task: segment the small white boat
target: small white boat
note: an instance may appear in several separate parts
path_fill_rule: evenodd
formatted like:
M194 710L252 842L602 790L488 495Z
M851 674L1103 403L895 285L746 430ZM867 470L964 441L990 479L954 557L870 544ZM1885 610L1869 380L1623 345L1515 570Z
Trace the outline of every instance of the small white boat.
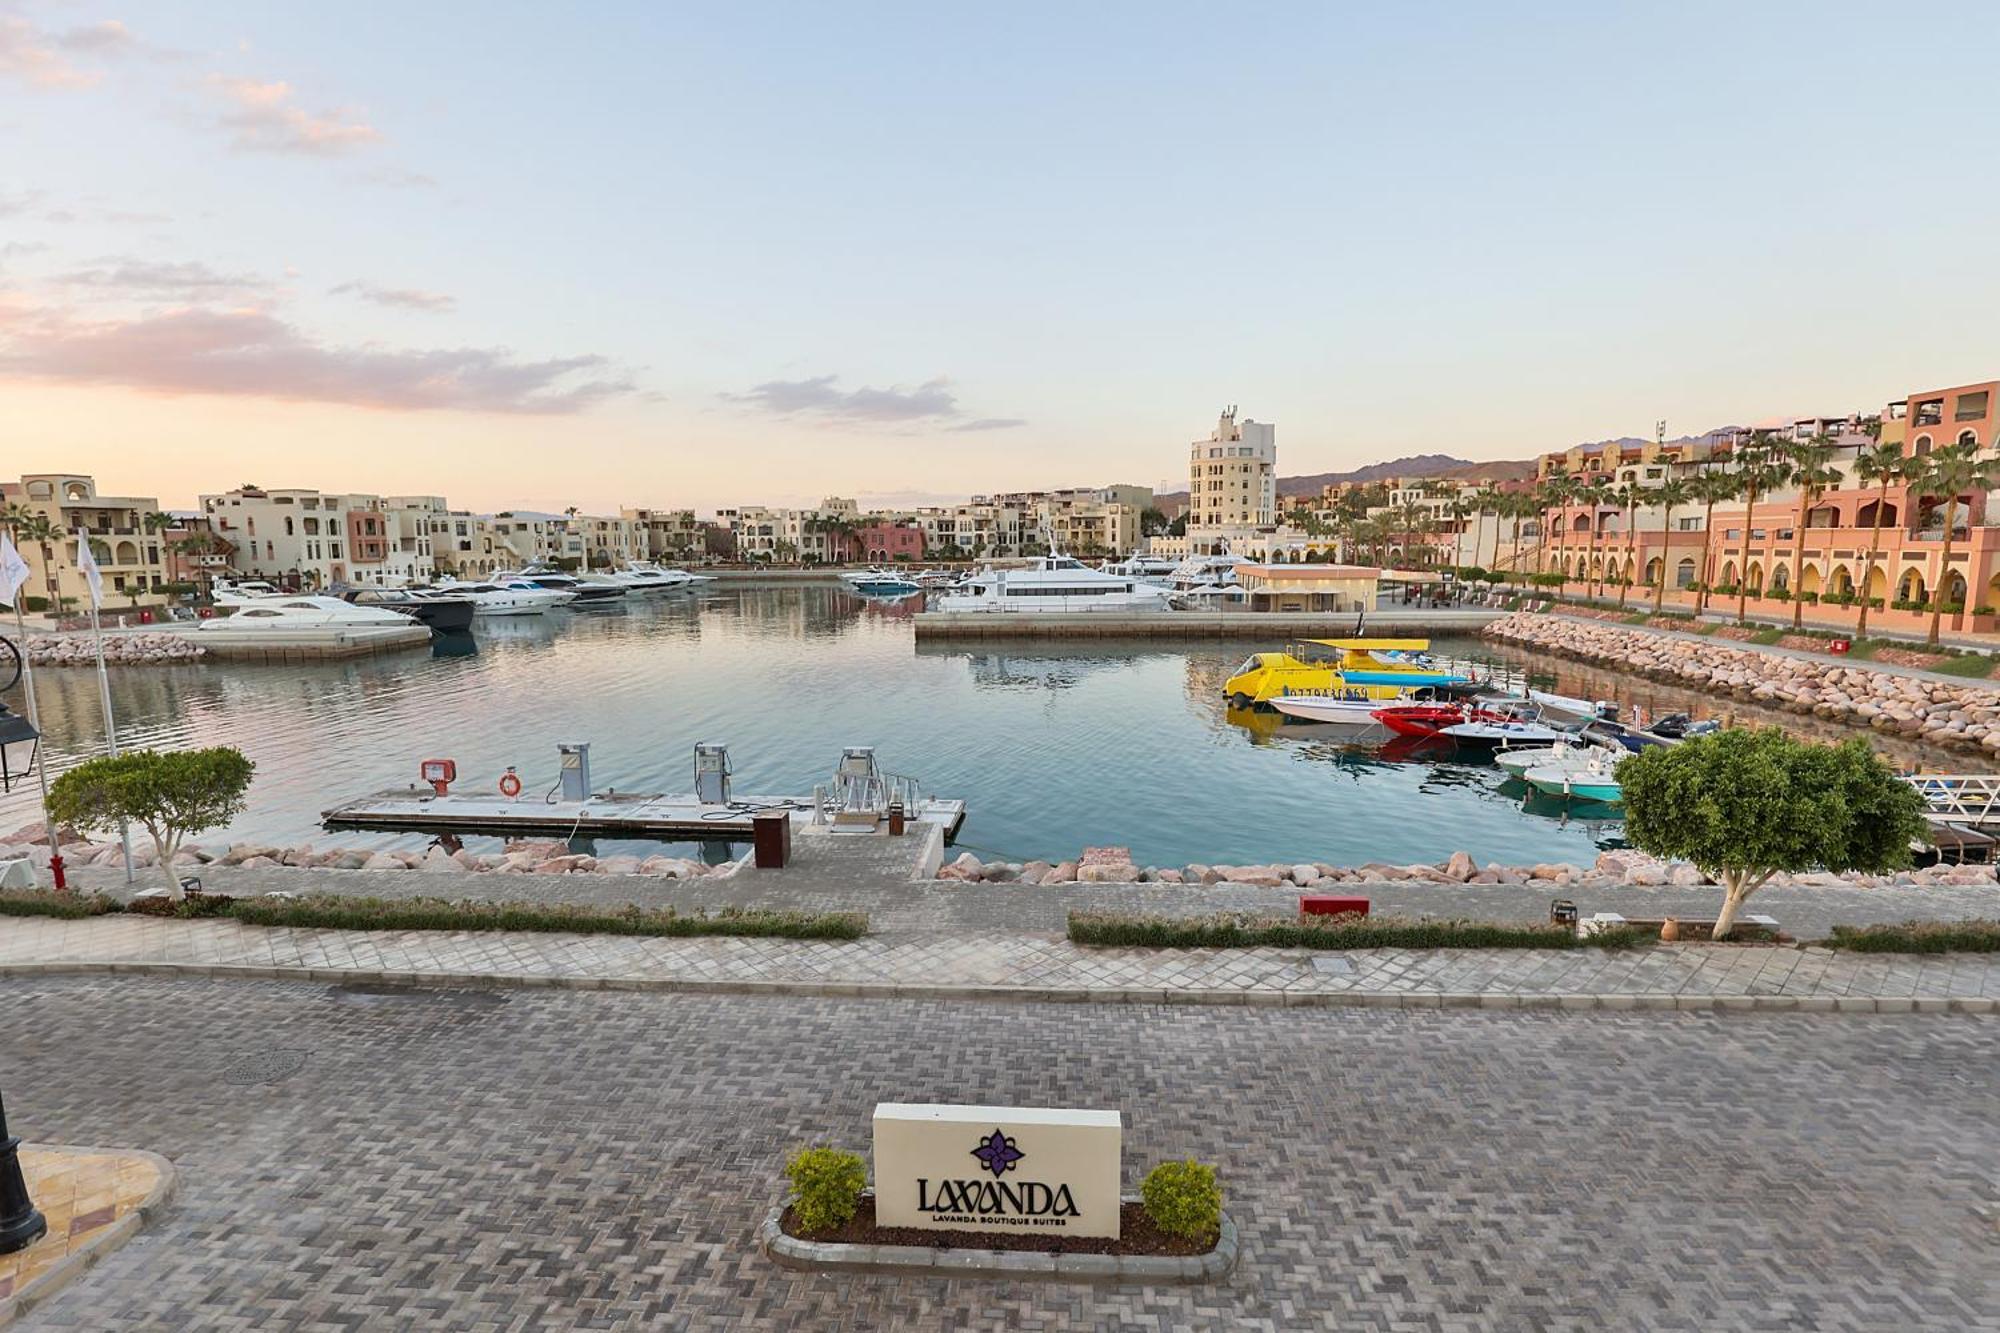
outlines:
M1622 789L1615 775L1617 760L1608 756L1581 767L1565 765L1529 769L1523 776L1530 786L1548 795L1611 804L1622 803Z
M1386 738L1391 732L1374 714L1379 710L1412 701L1408 695L1380 698L1367 696L1364 691L1357 691L1356 697L1321 695L1280 696L1268 701L1276 711L1298 720L1324 724L1329 730L1351 739Z
M1546 711L1577 719L1589 719L1604 716L1608 712L1615 713L1616 707L1603 701L1591 701L1553 693L1530 689L1525 692L1528 699Z
M839 577L854 591L866 596L893 598L907 597L922 592L923 586L917 579L893 570L875 567L870 569L842 572Z
M1522 776L1533 768L1572 767L1581 768L1611 752L1605 747L1593 741L1562 740L1551 746L1534 746L1502 748L1494 754L1494 764L1515 776Z

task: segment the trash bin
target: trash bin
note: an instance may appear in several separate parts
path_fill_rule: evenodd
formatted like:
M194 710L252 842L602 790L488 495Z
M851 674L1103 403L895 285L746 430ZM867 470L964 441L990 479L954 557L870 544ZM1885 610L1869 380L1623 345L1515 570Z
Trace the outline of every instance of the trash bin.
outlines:
M753 833L754 867L761 869L782 869L789 861L791 819L786 811L761 812L753 816Z
M1838 655L1846 655L1850 650L1850 641L1845 639L1833 639L1829 646L1831 653Z

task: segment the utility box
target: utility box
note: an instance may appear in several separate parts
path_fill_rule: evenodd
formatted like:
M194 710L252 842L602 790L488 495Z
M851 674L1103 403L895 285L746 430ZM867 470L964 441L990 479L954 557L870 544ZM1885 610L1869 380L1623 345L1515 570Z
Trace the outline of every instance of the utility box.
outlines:
M752 816L754 867L761 869L782 869L788 864L791 847L791 821L789 813L784 811L765 811Z
M726 746L712 743L697 743L694 753L694 777L696 798L703 804L724 805L730 801L730 781L731 771Z
M589 765L589 743L584 743L558 744L560 764L560 796L563 801L578 802L588 801L592 793Z

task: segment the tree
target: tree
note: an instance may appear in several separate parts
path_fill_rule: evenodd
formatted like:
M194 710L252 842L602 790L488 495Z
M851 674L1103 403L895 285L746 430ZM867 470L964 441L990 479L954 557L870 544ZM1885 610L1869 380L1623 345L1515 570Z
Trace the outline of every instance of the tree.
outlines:
M1700 588L1697 593L1695 610L1698 615L1707 607L1713 586L1712 551L1714 533L1713 516L1715 504L1738 498L1741 488L1739 479L1732 474L1706 470L1690 481L1691 498L1704 504L1703 533L1703 551L1700 569Z
M30 541L38 545L50 609L60 610L62 603L54 557L54 545L68 535L65 529L53 522L47 514L18 505L8 507L6 521L15 542Z
M1809 871L1880 873L1909 864L1911 842L1925 836L1924 799L1857 737L1832 746L1793 739L1781 730L1732 728L1670 746L1652 747L1623 761L1618 770L1625 811L1625 837L1632 845L1656 857L1688 860L1724 887L1725 901L1713 933L1726 939L1743 904L1775 874Z
M1836 447L1831 436L1821 433L1789 447L1788 458L1792 482L1799 487L1800 497L1795 529L1795 543L1790 581L1793 600L1792 628L1796 631L1801 627L1803 608L1801 580L1807 527L1812 507L1825 492L1840 482L1842 474L1833 464Z
M1465 498L1454 490L1447 500L1445 511L1451 519L1453 527L1453 568L1461 567L1464 562L1462 549L1465 524L1463 520L1479 511L1475 505L1468 504ZM1478 544L1475 539L1475 556Z
M1184 513L1175 517L1167 526L1166 533L1172 537L1186 537L1188 516Z
M1658 615L1662 610L1667 583L1672 571L1671 523L1675 509L1687 503L1692 497L1692 487L1687 479L1669 478L1656 491L1657 502L1663 507L1661 555L1661 576L1655 587L1654 614Z
M1169 522L1164 512L1158 508L1150 506L1142 509L1140 517L1140 531L1142 536L1151 537L1165 534L1168 530Z
M1599 511L1610 499L1615 485L1609 475L1599 474L1584 480L1577 497L1590 507L1588 518L1590 542L1588 549L1591 567L1586 570L1586 596L1601 596L1604 567L1599 549Z
M1738 582L1737 624L1746 624L1746 606L1750 583L1749 577L1750 545L1754 531L1754 506L1760 494L1767 494L1785 483L1790 473L1789 463L1781 453L1778 439L1769 432L1755 431L1748 443L1739 447L1737 472L1745 492L1743 562Z
M242 811L255 765L234 747L217 747L187 751L143 750L88 760L58 777L49 788L47 806L52 820L82 829L112 829L127 821L143 826L152 837L171 897L182 897L172 859L186 835L222 825Z
M1976 444L1969 442L1940 448L1923 459L1920 472L1911 480L1911 495L1923 498L1942 498L1946 501L1942 552L1937 578L1931 594L1931 613L1926 644L1938 645L1954 540L1956 512L1960 496L1971 491L1989 491L2000 485L2000 460L1978 458Z
M1551 532L1549 513L1553 508L1558 514L1555 530L1559 566L1562 560L1562 535L1567 525L1562 521L1561 510L1566 505L1572 483L1566 475L1557 472L1535 489L1534 496L1541 523L1540 539L1538 545L1535 573L1539 576L1544 572L1546 554ZM1567 576L1567 566L1561 566L1561 572Z
M1877 494L1871 529L1871 540L1859 588L1860 607L1855 634L1857 638L1865 637L1870 606L1869 585L1880 554L1883 514L1890 485L1904 479L1912 461L1903 455L1901 443L1878 443L1857 457L1854 470L1858 480L1875 483ZM1879 434L1880 420L1875 418L1875 431Z
M1628 570L1636 564L1636 512L1645 497L1645 491L1636 480L1627 484L1617 493L1625 512L1626 544L1626 556L1625 567L1619 570L1619 584L1620 588L1618 605L1621 610L1625 608L1632 580Z

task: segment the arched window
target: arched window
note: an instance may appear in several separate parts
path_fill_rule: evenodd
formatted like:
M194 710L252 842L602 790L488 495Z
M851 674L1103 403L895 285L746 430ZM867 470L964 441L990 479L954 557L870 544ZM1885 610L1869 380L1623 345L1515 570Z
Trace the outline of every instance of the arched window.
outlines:
M30 499L51 499L54 493L52 484L44 481L37 481L28 483L27 492Z
M1978 445L1976 433L1969 428L1960 432L1955 443L1960 447L1970 449L1977 449Z
M1930 435L1922 435L1916 439L1913 449L1913 456L1923 456L1929 454L1932 449L1932 441Z
M1685 558L1678 562L1676 569L1675 588L1686 589L1695 579L1696 562L1691 558Z
M73 502L87 501L91 498L89 488L84 482L70 482L65 485L65 500Z

